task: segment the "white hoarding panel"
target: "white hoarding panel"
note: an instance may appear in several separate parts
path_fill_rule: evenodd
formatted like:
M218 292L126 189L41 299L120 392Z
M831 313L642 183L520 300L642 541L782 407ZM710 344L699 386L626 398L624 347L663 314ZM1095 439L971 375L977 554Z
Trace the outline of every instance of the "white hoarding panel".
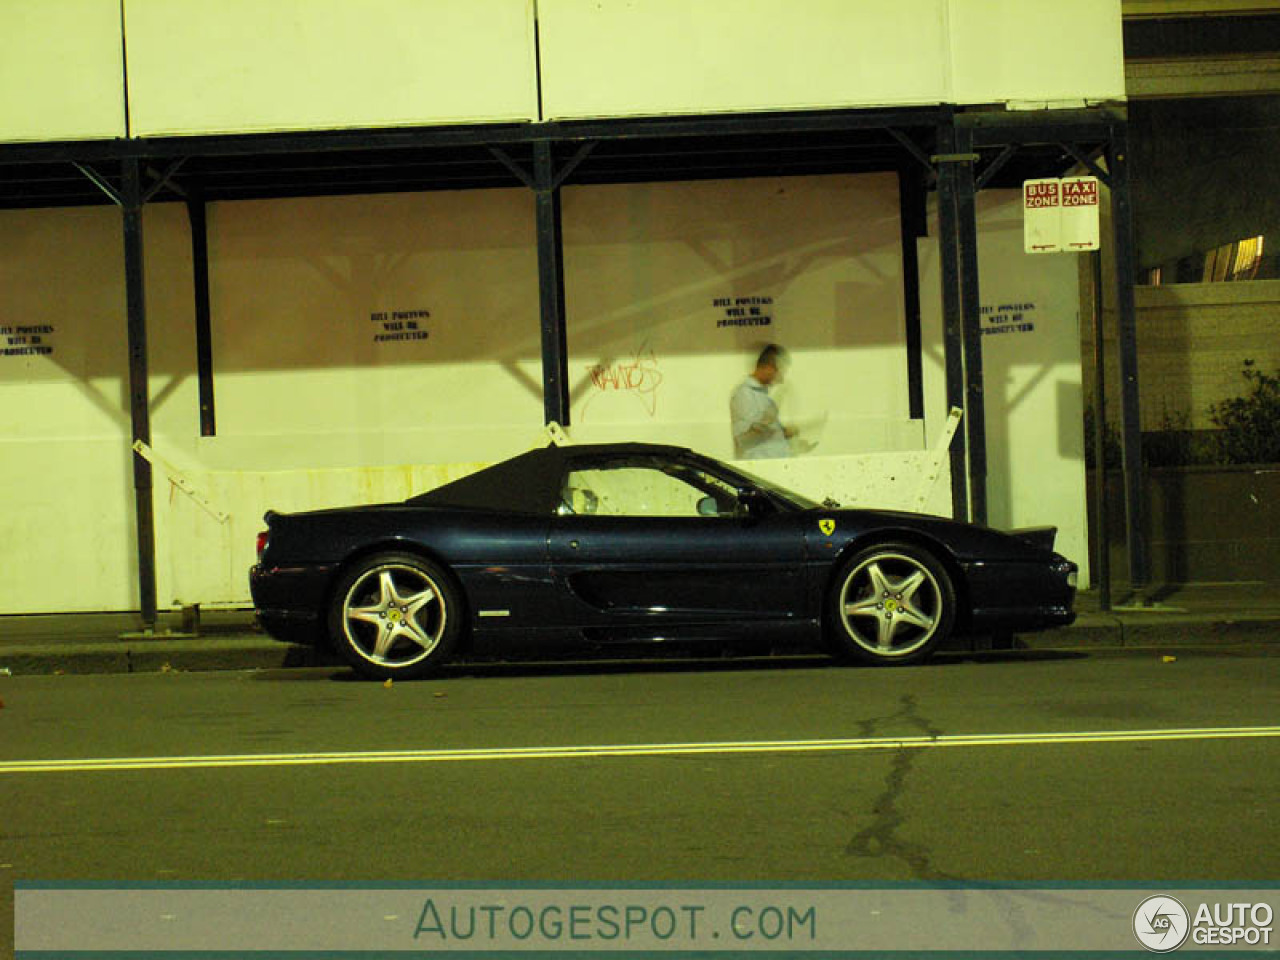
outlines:
M1061 181L1061 232L1063 249L1070 251L1098 250L1100 245L1099 210L1099 182L1097 177L1068 177Z
M5 553L0 580L0 614L128 610L137 600L126 345L123 266L119 211L110 206L53 210L7 210L0 213L0 425L0 496L5 506L0 524Z
M540 0L538 8L544 118L685 114L796 108L938 103L947 99L945 0L900 0L892 4L835 0L742 0L731 4L682 0L585 2L581 0Z
M119 0L8 0L0 6L0 141L47 141L112 138L125 135L124 88Z
M1051 178L1025 181L1022 188L1024 232L1024 249L1026 253L1050 253L1062 250L1061 182Z
M839 456L919 449L922 439L909 413L897 178L890 174L567 187L563 198L566 283L572 314L567 336L572 406L572 436L579 442L650 440L681 444L724 459L734 457L729 401L767 341L785 345L792 361L787 377L772 389L789 425L799 430L792 452L816 456Z
M1058 527L1055 549L1081 566L1081 585L1088 583L1088 518L1085 479L1079 285L1077 257L1025 257L1019 252L1022 214L1017 191L983 190L977 200L985 418L988 452L987 493L990 525L1000 530L1049 524ZM935 239L920 241L925 411L944 410L946 403L939 251ZM942 420L933 419L927 442L936 443Z
M132 135L136 136L526 120L536 117L537 107L532 0L373 0L217 0L124 0Z
M952 59L952 101L960 104L1021 101L1032 105L1125 99L1125 87L1120 0L1075 0L1067 5L1055 0L948 0Z

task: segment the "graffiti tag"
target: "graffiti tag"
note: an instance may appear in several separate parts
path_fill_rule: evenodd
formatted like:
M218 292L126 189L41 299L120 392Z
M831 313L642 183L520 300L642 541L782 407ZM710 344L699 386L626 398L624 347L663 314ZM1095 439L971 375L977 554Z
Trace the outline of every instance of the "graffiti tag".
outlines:
M663 378L658 368L658 362L653 350L646 345L639 349L631 360L601 364L597 363L589 367L589 374L592 385L598 393L618 392L631 394L641 402L650 416L655 416L657 403L657 392Z

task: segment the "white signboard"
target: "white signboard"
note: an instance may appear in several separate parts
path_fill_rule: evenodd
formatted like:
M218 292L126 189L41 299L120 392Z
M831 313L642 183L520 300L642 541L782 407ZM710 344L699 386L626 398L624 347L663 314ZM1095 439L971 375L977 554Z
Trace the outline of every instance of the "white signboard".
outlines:
M1061 181L1061 233L1063 250L1071 251L1096 250L1100 247L1099 214L1099 181L1095 176L1066 178Z
M1099 180L1095 177L1074 177L1062 179L1039 179L1025 181L1023 186L1024 250L1029 253L1071 252L1099 249Z
M1024 250L1028 253L1041 253L1061 251L1061 187L1059 179L1037 179L1025 181L1023 187L1024 237Z

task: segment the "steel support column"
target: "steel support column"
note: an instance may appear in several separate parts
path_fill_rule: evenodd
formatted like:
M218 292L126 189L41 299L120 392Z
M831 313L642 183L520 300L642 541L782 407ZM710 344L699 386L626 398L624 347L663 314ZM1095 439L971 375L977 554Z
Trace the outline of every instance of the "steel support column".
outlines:
M535 195L542 361L544 388L544 418L547 423L555 422L568 427L570 418L563 254L563 241L559 182L555 168L551 141L541 140L534 143L534 166L533 187Z
M1111 596L1110 553L1105 430L1107 411L1106 398L1105 351L1103 324L1103 299L1101 251L1095 250L1088 254L1090 265L1094 363L1094 420L1093 451L1095 466L1095 525L1096 561L1093 574L1099 593L1100 610L1106 612L1111 610Z
M939 215L939 242L944 343L946 391L948 408L964 407L963 335L962 326L961 256L958 223L957 186L958 174L955 163L946 161L945 156L934 157L937 164L937 199ZM967 468L964 433L957 430L950 449L950 463L953 517L959 520L969 519ZM940 156L955 153L955 129L951 122L938 127L938 148Z
M200 436L216 436L216 418L212 361L211 328L211 299L210 294L207 219L207 205L199 192L192 190L186 202L191 234L198 390L199 402Z
M914 166L900 168L898 172L905 320L905 335L909 416L913 419L924 419L923 369L918 246L919 238L927 235L926 201L923 171Z
M960 250L961 305L963 336L965 397L965 418L969 468L968 475L971 521L986 525L988 518L987 485L987 456L984 370L981 331L981 305L979 279L974 168L974 142L972 128L961 126L956 131L956 188L957 222ZM972 159L961 159L968 154Z
M142 216L144 197L139 160L127 157L122 163L122 186L120 194L123 228L132 442L150 444L149 385ZM153 629L157 618L154 513L152 491L153 481L150 461L131 449L134 481L140 613L145 628Z
M1132 229L1132 212L1128 171L1127 124L1122 120L1112 125L1108 154L1112 208L1119 358L1121 382L1122 441L1130 586L1139 594L1150 582L1151 574L1147 535L1146 502L1141 438L1136 311L1134 295L1135 253Z

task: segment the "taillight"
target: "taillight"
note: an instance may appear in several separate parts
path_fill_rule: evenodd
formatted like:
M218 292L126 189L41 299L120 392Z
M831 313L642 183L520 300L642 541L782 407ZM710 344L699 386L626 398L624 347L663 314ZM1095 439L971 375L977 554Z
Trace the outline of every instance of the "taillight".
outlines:
M257 534L256 543L257 560L261 562L264 553L269 541L270 534L270 530L262 530Z

